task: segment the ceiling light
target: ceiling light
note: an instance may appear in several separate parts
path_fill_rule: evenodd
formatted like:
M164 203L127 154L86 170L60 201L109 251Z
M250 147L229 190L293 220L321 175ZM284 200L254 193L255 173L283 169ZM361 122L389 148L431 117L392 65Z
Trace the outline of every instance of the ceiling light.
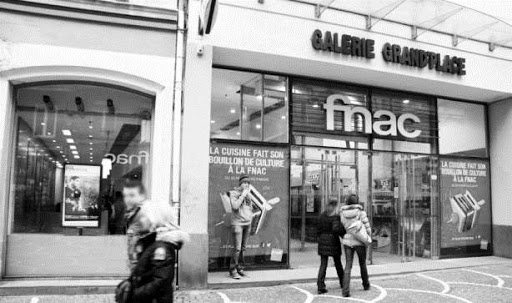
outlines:
M62 151L60 151L60 153L65 153Z
M40 124L44 126L46 124L44 122L40 122L42 123Z
M73 157L76 159L80 159L80 156L76 155Z
M240 132L237 132L236 135L239 136L240 136Z
M78 151L73 151L70 153L77 155L78 153Z
M53 143L56 143L56 140L52 140ZM31 140L29 139L28 139L29 141Z
M261 125L260 124L256 124L256 126L254 126L258 129L261 129Z
M48 132L47 135L51 135L51 132Z
M56 146L57 150L58 149L62 148L60 146Z
M93 128L92 123L92 121L89 121L89 129L92 129Z
M93 154L91 151L90 155L92 156Z
M93 142L88 143L91 145L93 145Z
M315 103L314 105L313 103L313 108L318 108L319 106L319 105Z
M70 145L69 148L73 150L76 150L77 149L76 145Z
M89 138L92 138L94 136L90 135L89 134Z
M67 136L71 136L72 135L70 130L69 130L63 129L65 130L62 130L63 135Z
M211 124L214 124L216 122L213 120L211 120Z
M90 160L91 164L93 161L94 160Z
M281 119L285 120L286 118L286 116L284 115L280 117L282 118Z
M404 102L402 103L406 104L409 104L410 102L410 100L406 99L402 101Z
M92 151L93 149L91 146L90 150Z
M232 109L231 108L230 113L235 114L236 112L236 110L235 109Z
M67 143L71 143L74 144L75 143L74 139L70 138L66 139Z

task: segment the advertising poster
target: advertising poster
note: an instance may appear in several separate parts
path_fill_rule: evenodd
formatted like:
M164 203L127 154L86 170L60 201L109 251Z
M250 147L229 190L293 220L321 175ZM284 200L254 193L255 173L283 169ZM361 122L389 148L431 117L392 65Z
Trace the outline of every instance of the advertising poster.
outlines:
M249 196L252 203L253 215L251 230L245 253L245 260L246 266L256 265L258 266L287 264L288 254L289 194L289 152L288 148L253 146L222 143L211 143L210 148L209 203L209 269L225 269L229 267L229 263L233 248L234 240L232 234L230 193L239 189L238 179L243 175L249 176L251 183L251 190Z
M98 204L100 190L101 172L101 166L86 165L70 164L66 164L64 170L64 188L63 209L62 213L63 217L62 225L72 227L99 227L100 217L101 211Z
M484 160L455 159L451 158L440 158L441 172L441 201L442 205L441 248L477 246L484 251L488 250L491 239L491 216L489 162Z

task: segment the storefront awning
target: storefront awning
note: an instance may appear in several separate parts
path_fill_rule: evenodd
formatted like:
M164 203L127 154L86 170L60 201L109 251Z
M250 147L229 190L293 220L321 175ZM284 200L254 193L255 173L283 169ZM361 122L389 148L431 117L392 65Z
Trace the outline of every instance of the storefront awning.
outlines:
M495 17L479 11L444 0L302 0L316 6L315 13L316 18L321 18L326 9L332 9L359 14L367 17L366 28L370 30L379 22L383 20L400 24L412 26L411 39L415 40L425 32L429 31L452 35L453 39L452 45L456 46L466 40L471 40L488 43L491 51L497 46L512 48L512 25Z

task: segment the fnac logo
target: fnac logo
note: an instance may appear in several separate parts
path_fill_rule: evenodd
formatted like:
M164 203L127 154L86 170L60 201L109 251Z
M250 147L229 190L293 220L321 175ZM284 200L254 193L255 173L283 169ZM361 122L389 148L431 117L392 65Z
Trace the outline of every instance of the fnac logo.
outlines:
M392 112L385 110L379 110L372 114L367 108L360 106L351 106L351 101L347 96L340 94L334 94L327 97L327 99L323 107L326 112L326 126L327 130L335 130L334 112L338 111L343 113L343 119L344 123L343 127L343 131L348 132L353 132L352 118L356 115L363 117L364 123L364 133L369 134L373 132L382 136L396 136L399 134L407 138L416 138L421 134L421 130L418 129L410 131L405 128L406 121L410 121L414 123L421 123L420 119L416 115L409 113L402 114L398 117ZM342 101L343 105L334 103L338 100Z

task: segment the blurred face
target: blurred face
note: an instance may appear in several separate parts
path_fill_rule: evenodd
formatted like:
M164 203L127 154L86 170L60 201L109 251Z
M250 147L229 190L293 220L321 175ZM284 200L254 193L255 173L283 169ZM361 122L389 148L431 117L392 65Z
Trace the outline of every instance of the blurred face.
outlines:
M145 199L145 195L141 193L139 188L136 187L132 188L125 187L124 189L123 187L123 199L127 207L128 208L132 208L140 205Z
M242 182L240 186L242 189L243 190L248 189L250 184L249 182L245 181L243 182Z
M76 179L71 182L71 186L74 188L76 188L80 187L80 179Z

